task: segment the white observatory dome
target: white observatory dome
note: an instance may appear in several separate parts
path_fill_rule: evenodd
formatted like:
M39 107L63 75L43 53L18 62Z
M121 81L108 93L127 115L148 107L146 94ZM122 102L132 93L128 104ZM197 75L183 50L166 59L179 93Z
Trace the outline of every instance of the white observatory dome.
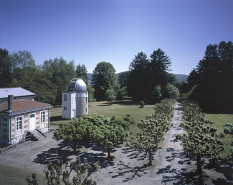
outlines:
M80 78L73 78L70 82L68 89L68 91L87 91L86 83Z

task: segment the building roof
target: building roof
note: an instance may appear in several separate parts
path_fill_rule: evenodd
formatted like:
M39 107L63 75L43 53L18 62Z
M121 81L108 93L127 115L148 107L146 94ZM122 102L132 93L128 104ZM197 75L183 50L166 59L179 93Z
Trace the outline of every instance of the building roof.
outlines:
M35 110L47 108L51 107L51 105L46 103L39 102L30 100L23 99L21 100L14 100L13 103L13 110L8 111L8 101L6 101L0 104L0 113L9 113L9 115L13 115L26 112L30 112Z
M69 86L68 91L87 91L87 87L85 82L80 78L73 78L70 82Z
M36 96L36 94L26 90L20 87L15 87L11 88L0 88L0 99L3 98L7 98L9 94L10 95L13 95L15 97L30 96Z

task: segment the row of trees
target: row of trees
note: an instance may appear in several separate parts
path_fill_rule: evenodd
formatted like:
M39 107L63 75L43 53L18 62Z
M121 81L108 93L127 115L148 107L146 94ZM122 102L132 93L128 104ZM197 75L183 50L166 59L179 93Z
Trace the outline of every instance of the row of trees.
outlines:
M172 99L164 99L160 103L156 104L154 109L155 111L153 115L149 116L147 116L145 120L142 120L136 125L140 128L141 132L137 133L134 139L133 137L131 141L129 144L129 146L137 150L146 152L148 153L149 163L148 165L152 165L153 156L153 152L157 150L159 143L163 140L166 133L170 128L171 124L171 119L173 115L173 106L176 100Z
M169 73L169 68L171 64L170 58L160 49L156 49L151 55L149 60L146 54L142 52L138 53L130 64L129 71L128 81L127 85L128 93L134 100L140 100L153 102L157 102L164 98L179 98L179 91L174 85L176 81L176 77Z
M62 101L62 91L68 90L68 85L71 79L77 77L81 77L87 84L87 70L85 66L79 64L76 68L73 61L68 62L62 58L57 58L44 61L43 65L36 65L31 53L28 51L20 51L11 54L5 49L0 49L0 87L21 87L33 92L37 95L36 100L49 103L53 105L61 105ZM89 101L93 101L93 96L94 90L91 86L87 85L89 93Z
M169 58L160 48L152 53L150 59L147 58L146 54L142 52L138 53L130 64L129 71L121 73L118 77L112 64L105 62L98 63L93 72L92 87L89 85L87 86L89 93L89 101L94 101L95 99L99 101L106 100L110 102L127 98L128 96L132 97L134 101L142 101L157 102L166 97L179 99L179 90L175 87L176 77L168 73L171 62ZM79 77L83 79L88 85L87 70L84 64L75 67L74 61L68 62L62 58L57 58L44 61L43 65L36 65L31 53L28 51L20 51L11 54L5 49L0 49L0 87L17 87L19 86L37 94L36 100L49 103L53 105L61 105L61 97L62 91L68 90L68 84L72 78Z
M178 99L180 94L178 88L174 85L178 82L175 76L169 73L169 68L171 64L170 59L160 48L152 53L150 59L147 58L146 54L142 52L138 53L130 64L129 71L123 72L118 77L115 73L115 70L111 63L103 62L98 63L93 72L92 84L95 90L95 98L99 101L104 100L113 101L117 99L120 100L125 98L129 96L133 98L133 100L138 101L157 102L164 98L173 98Z
M204 111L227 112L233 112L233 85L232 81L233 77L233 44L231 41L227 42L222 41L218 44L212 45L208 45L206 49L205 54L202 60L200 60L196 68L192 70L187 80L189 87L192 90L186 95L191 99L197 101L198 103Z
M59 127L59 129L54 132L54 138L57 140L64 139L65 142L73 147L74 152L76 152L77 145L84 141L90 141L94 142L97 146L102 147L107 147L108 151L108 157L110 157L110 151L113 146L124 141L128 134L129 126L131 124L135 124L134 120L129 114L124 117L120 117L112 116L110 119L102 115L96 114L91 114L89 115L85 115L74 121L68 123L62 123Z
M201 159L204 157L208 157L211 163L215 163L221 159L220 153L224 150L224 146L225 146L223 138L225 137L224 133L219 131L214 126L214 122L205 119L205 115L200 108L197 103L188 101L184 101L182 109L183 109L183 122L179 125L187 131L183 134L179 134L175 137L183 142L181 144L186 152L190 159L195 159L197 162L197 173L202 173L202 166Z

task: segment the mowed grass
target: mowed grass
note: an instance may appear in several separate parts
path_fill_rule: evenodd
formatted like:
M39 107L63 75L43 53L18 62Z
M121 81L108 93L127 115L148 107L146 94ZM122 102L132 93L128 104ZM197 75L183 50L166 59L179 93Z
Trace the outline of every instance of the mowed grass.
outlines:
M115 115L116 116L122 117L127 115L128 114L129 114L135 119L136 123L135 125L130 125L129 131L134 135L141 130L137 127L137 123L141 120L142 120L146 118L146 116L150 115L154 113L154 107L150 106L152 107L146 107L142 108L136 107L116 108L102 109L97 109L89 110L89 114L95 113L104 115L109 118L110 118Z
M15 168L7 166L0 164L0 184L3 185L24 185L28 184L26 180L26 178L30 175L31 178L32 171L27 170L23 169ZM36 176L37 176L37 180L38 184L43 185L47 184L47 181L45 175L37 173Z
M140 121L141 120L147 118L145 117L154 113L153 105L147 106L149 107L139 108L139 104L134 102L130 101L119 102L111 104L105 101L100 101L102 102L89 102L89 106L88 104L89 109L88 113L90 114L94 114L95 113L104 115L109 118L114 115L117 116L121 117L125 116L129 114L135 119L136 123ZM70 122L70 120L63 120L62 117L62 108L60 107L56 107L50 110L50 120L51 126L58 125L65 122ZM139 131L137 127L132 125L131 124L130 131L134 133L135 133L136 130Z
M205 118L211 121L213 121L216 123L213 125L219 129L219 131L224 132L224 127L223 127L225 123L233 123L233 114L206 114ZM233 137L230 135L226 135L226 137L224 139L226 146L222 154L229 154L229 151L231 147L230 148L229 142L228 144L229 139L233 139Z

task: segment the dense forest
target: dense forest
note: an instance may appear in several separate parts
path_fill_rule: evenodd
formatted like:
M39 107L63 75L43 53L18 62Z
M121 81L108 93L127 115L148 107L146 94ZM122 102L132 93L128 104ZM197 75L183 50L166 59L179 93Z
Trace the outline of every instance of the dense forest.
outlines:
M205 54L202 60L200 60L196 68L191 71L189 76L187 80L189 88L188 86L189 92L185 95L189 99L195 100L204 111L211 112L226 112L233 113L233 44L231 41L227 42L222 41L219 44L209 45L206 48Z

